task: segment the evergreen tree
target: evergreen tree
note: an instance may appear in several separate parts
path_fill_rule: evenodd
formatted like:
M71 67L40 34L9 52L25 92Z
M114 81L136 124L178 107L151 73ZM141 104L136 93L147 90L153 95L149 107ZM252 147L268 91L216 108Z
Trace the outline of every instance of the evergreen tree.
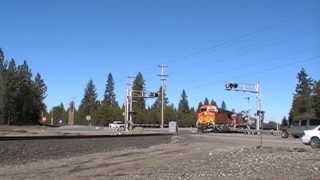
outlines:
M312 79L308 77L308 76L304 69L302 69L298 74L297 78L298 82L296 88L296 92L293 99L293 102L291 110L292 116L289 117L294 119L293 120L305 119L309 119L314 117L314 113L312 107L312 99L311 95L312 91Z
M159 96L157 97L155 101L148 110L149 111L147 117L144 117L145 120L144 123L149 124L160 124L161 120L161 109L162 101L161 103L162 97L161 95L162 87L160 87L158 92ZM169 105L169 102L166 93L165 88L164 90L164 122L165 124L172 120L176 119L175 114L175 109L173 104Z
M217 103L212 99L210 103L210 105L217 106Z
M63 123L66 123L67 120L67 116L66 111L64 107L63 103L60 103L60 105L56 106L53 107L51 111L53 119L53 123L56 124L58 124L61 119Z
M4 110L5 100L4 102L5 94L5 84L3 76L4 72L3 74L0 70L0 124L3 124L4 122Z
M80 105L79 110L81 114L81 120L85 120L85 118L88 114L89 115L93 116L98 106L97 96L96 89L95 84L94 86L93 80L90 80L87 85L85 90L83 99L82 100Z
M209 105L209 99L207 98L205 98L204 103L204 105Z
M223 110L227 110L227 107L225 101L222 101L221 108Z
M0 71L3 72L5 71L7 67L6 68L6 63L4 53L0 47Z
M197 110L197 112L200 112L200 108L204 105L203 104L202 102L199 102Z
M113 77L111 73L110 74L109 72L107 81L106 85L106 89L105 90L103 103L108 105L111 106L118 106L118 104L116 100L116 96L114 90L114 81Z
M304 68L302 68L300 72L299 72L297 77L298 81L298 83L296 87L296 96L310 96L312 92L312 88L313 80L310 78L309 77Z
M36 74L34 81L34 104L35 118L39 119L40 117L39 115L45 112L46 112L46 106L44 102L44 101L46 97L47 87L44 81L39 73Z
M290 124L289 123L286 117L283 117L281 124L282 127L286 127Z
M141 72L139 72L136 77L133 83L133 90L136 91L140 91L144 92L145 90L145 81ZM142 97L137 97L133 98L133 101L135 101L135 103L133 103L133 109L135 112L144 111L145 109L145 99Z
M313 94L312 107L313 107L316 118L320 119L320 80L316 81L315 81L313 89Z
M154 103L151 107L152 110L159 110L160 112L161 108L162 102L161 103L162 99L162 96L161 91L162 93L162 88L161 86L158 92L160 93L158 93L159 95L156 99ZM169 102L167 97L166 95L165 88L164 91L164 106L167 107Z
M288 120L288 126L290 127L293 123L293 108L292 108L291 108L289 113ZM293 107L293 103L292 106Z
M68 114L68 118L67 119L68 123L65 123L69 125L74 125L76 121L76 111L77 113L75 102L73 101L72 100L69 104L69 106L66 113Z
M34 91L32 77L32 73L26 61L24 61L22 65L19 65L17 69L19 70L17 71L18 77L18 90L16 104L16 108L17 115L15 120L14 121L15 124L37 124L39 119L36 119L34 111Z
M1 48L0 49L0 124L4 124L5 122L4 117L5 119L5 109L4 111L5 103L5 93L6 89L5 82L5 73L6 69L5 60L4 54Z
M189 106L188 97L185 91L186 90L183 90L181 95L181 99L179 103L178 110L180 112L189 112L190 110Z
M40 119L41 112L45 112L45 105L43 102L45 97L46 89L44 82L39 74L32 80L32 72L25 60L22 64L17 66L14 59L11 59L7 65L7 63L4 58L4 54L0 48L0 123L13 124L37 124Z
M14 59L11 59L9 62L8 68L5 75L5 88L6 88L4 100L5 104L4 111L4 119L6 120L5 124L10 124L14 122L16 118L16 114L18 113L16 107L16 102L18 95L18 91L19 87L18 86L18 82L17 69L16 64Z

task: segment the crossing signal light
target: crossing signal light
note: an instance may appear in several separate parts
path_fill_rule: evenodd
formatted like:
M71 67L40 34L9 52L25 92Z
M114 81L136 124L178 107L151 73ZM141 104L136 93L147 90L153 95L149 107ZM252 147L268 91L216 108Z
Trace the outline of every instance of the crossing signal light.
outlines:
M155 92L151 92L149 96L152 97L159 97L159 93Z
M226 86L226 90L229 90L236 89L240 86L236 83L227 83Z

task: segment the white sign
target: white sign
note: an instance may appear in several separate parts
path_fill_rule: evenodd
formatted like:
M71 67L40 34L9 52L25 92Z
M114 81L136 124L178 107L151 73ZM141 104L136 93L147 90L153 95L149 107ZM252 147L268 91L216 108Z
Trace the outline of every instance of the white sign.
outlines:
M91 120L91 116L89 115L87 115L86 118L87 121L90 121Z
M177 131L177 122L173 121L170 121L169 124L169 132L174 133Z
M48 120L47 119L46 117L42 117L42 123L44 123Z

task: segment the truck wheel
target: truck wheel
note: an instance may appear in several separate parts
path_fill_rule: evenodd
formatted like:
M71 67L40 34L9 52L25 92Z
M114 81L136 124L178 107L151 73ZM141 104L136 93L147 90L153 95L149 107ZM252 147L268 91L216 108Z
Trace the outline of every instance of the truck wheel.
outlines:
M311 140L310 144L312 148L320 148L320 139L317 137L313 137Z
M288 138L289 136L288 132L286 131L282 131L281 136L283 138Z
M294 135L292 136L296 139L300 138L300 136L298 135Z

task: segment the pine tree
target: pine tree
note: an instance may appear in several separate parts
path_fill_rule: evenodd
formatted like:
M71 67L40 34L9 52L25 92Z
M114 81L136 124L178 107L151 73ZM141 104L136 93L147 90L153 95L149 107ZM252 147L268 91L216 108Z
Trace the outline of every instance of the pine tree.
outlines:
M202 102L199 102L197 110L197 112L200 112L200 108L204 105L203 104Z
M6 88L4 100L5 104L4 111L4 119L7 121L4 123L9 124L15 122L17 115L16 102L18 95L18 91L19 87L18 86L18 82L17 69L16 64L14 59L10 59L9 63L5 76L5 88Z
M35 124L37 123L39 119L35 119L33 109L34 111L34 95L34 91L32 77L32 73L26 61L24 61L22 65L19 65L17 69L19 70L17 71L18 77L18 88L19 88L18 92L18 96L16 102L17 119L15 119L15 124Z
M145 81L141 72L139 72L136 77L133 83L133 90L136 91L140 91L144 92L145 90ZM133 103L133 107L134 111L138 112L140 111L144 111L146 106L145 103L145 99L142 97L136 97L132 99L134 100L132 101L135 101L135 103Z
M283 117L281 124L282 127L286 127L290 124L289 123L286 117Z
M297 77L298 81L298 83L296 87L296 96L310 96L312 92L312 88L313 80L310 78L309 77L304 68L302 68L300 72L299 72Z
M209 105L210 103L209 104L209 99L207 98L205 98L204 103L204 105Z
M46 108L44 102L43 103L45 97L46 89L44 82L39 74L32 80L32 72L25 60L22 64L17 66L14 59L11 59L8 64L5 60L4 54L0 48L0 123L15 124L37 124L40 118L41 112L44 112Z
M109 73L108 76L104 97L103 104L105 104L111 106L118 106L118 104L116 100L116 96L114 90L114 81L113 77L111 73Z
M190 110L188 99L188 97L185 91L186 90L183 90L181 95L181 99L179 103L178 110L180 112L189 112Z
M87 115L89 115L93 116L96 110L98 105L97 96L95 85L94 86L93 80L90 80L87 85L87 86L85 90L84 96L82 100L80 105L79 110L80 111L82 120L84 120Z
M314 114L312 107L312 99L311 95L312 91L312 79L308 77L308 76L304 69L302 69L298 74L297 78L298 82L296 88L296 92L293 99L293 102L291 110L292 116L289 117L294 119L295 120L304 119L308 119L313 118Z
M225 101L222 101L221 108L223 110L227 110L227 107Z
M316 118L320 119L320 80L314 82L313 93L312 107L313 107Z
M38 72L34 79L34 96L33 103L34 119L40 119L42 113L43 115L46 111L46 106L44 102L44 101L46 97L47 87L44 81L39 73Z
M4 117L5 119L5 109L4 111L5 103L5 93L6 89L5 82L5 70L6 72L5 59L4 54L1 48L0 49L0 124L4 124L5 122Z
M158 93L159 95L156 99L154 103L151 107L152 110L158 110L160 111L162 103L161 100L162 100L162 96L161 91L162 93L162 88L161 86L158 92L160 93ZM167 107L169 103L168 99L166 95L165 88L164 91L164 106Z
M6 70L6 63L4 53L0 47L0 71L3 72Z
M212 99L210 103L210 105L217 106L217 103Z
M5 84L3 76L4 73L1 70L0 72L0 124L3 124L4 122L4 107L5 103L4 99L5 95Z
M56 106L53 107L52 110L51 110L54 122L54 124L58 124L60 120L64 123L65 123L67 119L66 114L66 113L63 103L60 103L60 105Z

